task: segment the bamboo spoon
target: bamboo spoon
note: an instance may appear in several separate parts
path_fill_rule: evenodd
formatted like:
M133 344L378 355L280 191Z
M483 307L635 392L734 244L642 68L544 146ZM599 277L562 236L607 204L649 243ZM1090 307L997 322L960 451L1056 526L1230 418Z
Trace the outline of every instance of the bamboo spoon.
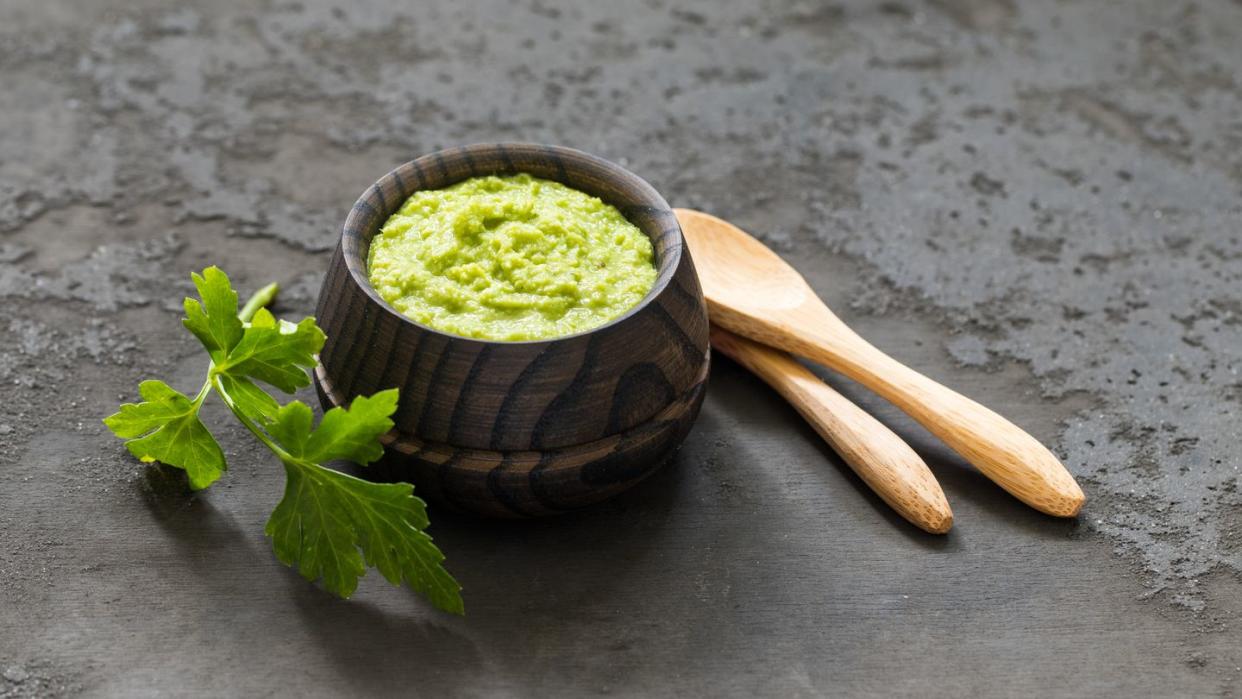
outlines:
M998 414L899 363L861 338L825 306L799 273L766 246L729 222L701 212L681 208L675 211L691 251L708 304L711 322L731 331L821 363L861 383L901 408L1000 486L1031 507L1054 516L1075 517L1085 500L1082 490L1057 458L1034 438Z
M711 326L711 343L713 347L757 375L786 399L794 407L881 499L914 525L930 533L943 534L952 527L953 515L942 489L922 459L899 437L880 422L836 391L787 354L731 333L717 326Z

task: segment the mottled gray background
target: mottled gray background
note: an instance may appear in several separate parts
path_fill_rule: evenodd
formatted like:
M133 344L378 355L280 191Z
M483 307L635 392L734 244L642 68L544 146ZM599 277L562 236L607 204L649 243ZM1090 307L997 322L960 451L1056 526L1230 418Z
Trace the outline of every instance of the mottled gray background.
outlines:
M675 695L1001 694L1230 695L1242 679L1242 452L1242 3L1223 0L1105 2L627 2L210 2L4 0L0 11L0 696L184 694ZM700 207L735 220L779 249L850 323L892 355L1009 415L1059 452L1091 498L1078 522L1054 521L1020 506L883 403L832 378L911 439L940 477L958 518L948 538L927 537L893 516L770 391L727 361L718 361L702 416L675 465L627 496L589 512L543 523L489 523L433 511L433 532L465 590L469 616L451 619L371 575L351 602L335 601L275 562L261 528L284 482L279 466L214 410L233 469L211 492L189 496L175 476L137 464L98 422L148 376L190 389L204 370L201 353L176 320L189 271L217 262L248 290L274 279L285 285L278 311L309 313L342 217L359 192L394 165L439 147L500 138L569 144L619 161L649 180L675 205Z

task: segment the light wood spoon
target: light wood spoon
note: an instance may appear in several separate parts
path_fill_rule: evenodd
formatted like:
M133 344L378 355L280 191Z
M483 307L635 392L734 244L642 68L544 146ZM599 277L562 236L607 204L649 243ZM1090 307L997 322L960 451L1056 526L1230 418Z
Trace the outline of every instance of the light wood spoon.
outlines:
M1040 512L1070 518L1078 513L1086 496L1058 459L1034 438L998 414L899 363L864 340L827 308L799 273L765 245L729 222L701 212L679 208L676 213L691 252L708 304L711 322L738 334L819 362L861 383L898 406L1008 492Z
M951 528L953 519L952 511L939 484L922 459L898 436L877 420L824 382L786 353L739 336L713 325L711 329L711 346L754 373L784 397L794 407L881 499L914 525L930 533L943 534Z

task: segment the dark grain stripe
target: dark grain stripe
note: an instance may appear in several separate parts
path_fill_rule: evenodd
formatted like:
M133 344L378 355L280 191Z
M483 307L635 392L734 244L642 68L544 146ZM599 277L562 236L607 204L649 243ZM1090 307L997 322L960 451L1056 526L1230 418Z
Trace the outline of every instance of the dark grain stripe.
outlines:
M666 257L675 250L682 250L683 246L681 242L681 231L677 228L674 227L662 229L656 239L655 243Z
M471 176L477 176L483 174L493 174L489 172L483 172L478 168L474 159L467 148L461 148L459 151Z
M412 382L418 379L418 373L416 369L420 366L425 349L433 335L423 332L416 333L417 339L409 361L406 365L400 388L400 399L397 414L392 418L399 428L405 426L416 406L420 407L419 414L421 419L422 410L425 409L425 403L420 406L414 402L412 386Z
M664 327L671 340L673 340L682 355L686 366L697 366L702 362L703 350L698 349L693 341L662 304L661 300L657 300L649 305L653 317L659 321Z
M370 394L380 389L389 388L384 383L385 377L393 361L394 352L400 338L400 327L389 319L383 311L376 311L372 314L375 318L370 334L373 339L369 344L369 349L359 361L363 361L369 358L374 362L382 363L383 369L377 373L370 368L366 373L366 381L356 385L355 392ZM385 325L391 328L391 332L384 333ZM387 336L383 344L378 344Z
M471 438L470 431L470 426L465 424L464 416L469 402L468 397L474 393L475 385L479 375L486 364L492 352L494 345L490 344L485 344L475 357L464 381L460 384L458 396L447 430L448 442L456 444L469 443Z
M387 212L389 210L387 201L382 188L378 182L373 187L374 194L378 201L381 211Z
M581 472L581 481L592 486L614 485L631 482L637 482L660 466L671 446L664 443L670 441L671 434L663 435L659 443L647 445L646 440L650 439L652 434L658 434L673 423L669 421L661 421L645 424L641 429L627 432L607 456L584 465ZM635 458L634 449L647 454L647 458Z
M491 449L501 449L502 436L511 429L510 423L515 413L514 405L525 396L528 384L543 372L547 364L557 354L551 350L555 345L549 344L523 369L508 391L497 413L489 443Z
M430 380L428 384L427 391L417 425L416 434L426 435L428 422L431 417L433 404L432 396L436 395L438 386L446 380L447 366L452 354L452 345L446 345L442 350L438 358Z
M700 302L697 296L685 289L682 277L675 277L667 287L678 300L685 305L685 307L693 312L700 308ZM697 352L701 354L707 351L709 344L708 335L703 332L703 342L701 346L691 341ZM693 322L691 318L687 318L682 322L687 323ZM679 324L679 328L682 328L684 333L684 325ZM701 322L706 320L704 317Z
M337 246L337 252L333 252L333 260L328 269L328 275L323 282L323 287L319 292L319 302L314 308L315 321L327 336L318 354L325 357L331 356L340 340L334 330L337 326L337 320L340 309L340 298L345 292L339 280L343 273L348 274L345 270L344 255Z
M339 306L339 300L343 292L340 276L347 271L344 264L342 246L339 242L337 247L334 251L319 297L316 310L316 320L321 328L330 328L334 326L335 317Z
M568 175L563 159L555 150L544 146L541 151L555 167L559 177L559 181L572 186L572 180Z
M699 301L695 296L685 289L680 278L675 278L668 287L674 295L689 308L694 308L699 305Z
M405 331L407 326L403 323L397 323L392 334L393 339L389 351L385 356L384 368L377 383L377 388L399 387L403 385L409 373L413 354L422 343L422 334L416 335L412 341L406 339Z
M677 398L675 389L658 366L650 362L643 362L630 367L620 377L614 390L606 430L610 434L620 432L631 427L632 423L628 418L636 409L650 406L649 414L654 415Z
M438 485L441 497L449 507L460 510L469 511L471 508L463 503L457 496L457 488L453 482L455 468L462 457L459 451L436 468L436 481Z
M339 392L342 385L352 381L350 374L355 368L348 365L346 360L356 342L356 335L349 331L355 312L355 303L366 296L355 290L349 290L345 292L346 300L344 311L339 320L334 322L333 333L338 338L334 343L327 364L333 370L333 382Z
M511 155L508 150L508 149L501 145L497 145L496 150L499 157L504 164L505 171L510 174L515 174L518 172Z
M658 221L672 213L669 209L655 206L635 204L625 204L627 205L617 207L626 218L631 220L638 218L649 217Z
M518 516L526 517L539 516L539 512L530 510L504 486L504 474L511 466L511 459L507 455L501 463L489 471L487 478L488 491L496 501Z
M601 334L595 333L588 336L588 343L581 363L574 377L568 386L559 393L541 414L532 431L531 440L532 448L539 449L544 447L544 434L550 422L559 417L563 410L562 406L571 402L576 395L582 390L596 362Z
M342 242L342 250L345 257L350 260L360 260L358 248L358 243L359 233L353 229L346 229Z
M364 298L358 325L358 330L353 333L354 340L351 345L351 350L347 357L347 362L353 369L348 385L343 387L345 394L352 397L368 391L368 375L372 373L369 367L363 365L371 355L377 343L377 329L380 313L376 311L374 305L366 302Z
M556 512L564 512L577 509L573 506L564 504L557 496L550 484L546 482L545 471L555 463L556 452L544 452L540 460L530 471L528 475L528 482L535 499L546 509Z
M351 347L346 359L350 372L349 379L342 387L343 395L350 396L358 395L360 388L359 379L364 379L362 383L365 388L365 374L367 369L363 364L365 359L371 352L375 343L375 335L380 315L383 311L367 301L366 295L358 293L363 300L362 307L357 329L351 332Z
M433 159L439 170L444 183L446 184L450 177L450 172L442 152L437 152L433 154Z

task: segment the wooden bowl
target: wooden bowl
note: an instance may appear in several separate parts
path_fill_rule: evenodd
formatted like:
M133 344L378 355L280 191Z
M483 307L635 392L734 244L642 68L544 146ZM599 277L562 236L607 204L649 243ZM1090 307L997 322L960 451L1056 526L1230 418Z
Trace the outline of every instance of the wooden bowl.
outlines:
M679 224L665 200L645 181L615 164L573 149L530 144L479 144L433 153L396 168L363 193L349 213L319 298L316 317L328 336L314 377L325 409L392 386L401 389L394 430L385 436L386 457L364 470L366 477L413 482L419 495L460 510L504 517L540 516L574 509L612 497L650 475L676 451L699 412L710 364L706 305ZM441 188L474 176L523 172L560 182L611 203L652 239L658 271L654 286L638 306L608 324L586 332L544 341L496 342L461 337L426 327L400 314L377 294L367 279L369 241L414 191Z

